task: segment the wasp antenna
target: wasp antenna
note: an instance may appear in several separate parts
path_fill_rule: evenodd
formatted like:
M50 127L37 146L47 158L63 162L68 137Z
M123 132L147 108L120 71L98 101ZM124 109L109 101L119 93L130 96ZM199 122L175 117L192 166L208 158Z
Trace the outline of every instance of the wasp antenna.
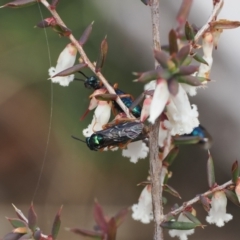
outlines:
M78 81L85 82L85 80L77 78L74 78L75 81Z
M71 136L73 139L86 143L87 142L74 136Z
M77 71L85 77L87 78L89 77L85 75L82 71Z

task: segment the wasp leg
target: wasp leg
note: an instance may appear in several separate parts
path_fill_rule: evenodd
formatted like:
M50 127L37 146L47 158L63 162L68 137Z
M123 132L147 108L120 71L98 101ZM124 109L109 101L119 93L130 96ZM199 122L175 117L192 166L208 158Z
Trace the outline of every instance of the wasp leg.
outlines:
M117 89L118 87L118 83L115 83L113 86L114 89Z
M132 95L130 94L122 94L117 96L121 97L119 98L123 98L127 97L131 98L132 101L134 101L134 99Z
M112 127L121 123L128 122L133 122L137 120L134 118L118 118L120 119L116 119L102 126L103 129L107 129Z
M121 144L118 145L120 149L122 149L126 148L128 144L132 142L132 140L128 140L130 141L125 142L127 143Z

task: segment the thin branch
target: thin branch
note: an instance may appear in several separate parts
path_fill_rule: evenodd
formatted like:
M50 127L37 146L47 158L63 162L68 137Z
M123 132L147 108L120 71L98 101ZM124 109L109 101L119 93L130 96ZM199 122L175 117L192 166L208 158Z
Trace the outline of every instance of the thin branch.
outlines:
M149 141L150 163L150 170L152 186L152 190L151 191L152 195L153 211L155 223L154 230L154 240L163 240L163 233L162 229L160 225L163 220L162 194L162 185L160 181L161 170L162 168L162 163L159 158L158 145L158 135L160 122L160 118L158 118L155 123L151 127L149 137ZM159 8L159 0L152 0L151 3L152 30L153 46L155 50L161 50L160 38L159 25L160 21ZM155 69L160 64L155 60Z
M230 181L227 182L210 190L206 191L205 193L201 194L190 200L184 203L183 204L182 206L178 208L173 211L169 212L168 214L164 216L164 220L167 220L167 216L171 214L172 215L176 215L183 211L184 211L185 208L192 205L200 200L200 196L207 196L214 193L214 192L219 191L225 189L229 186L233 184L234 184L231 179Z
M205 25L204 24L200 30L199 30L195 36L194 41L195 42L197 42L202 35L208 30L210 25L208 24L215 20L217 16L223 5L224 1L225 0L219 0L214 6L213 10L210 16Z
M101 81L106 88L110 94L116 94L114 89L113 88L104 77L101 73L102 72L95 72L95 67L94 65L87 56L83 48L72 34L71 35L70 33L69 38L73 44L74 44L81 56L81 57L83 60L94 73ZM55 9L52 9L50 4L45 0L40 0L43 5L50 11L52 15L55 19L57 23L65 27L67 27ZM118 96L116 100L115 100L125 113L126 113L127 117L131 118L135 118L134 117L130 112L128 108L126 107L122 101L119 96Z

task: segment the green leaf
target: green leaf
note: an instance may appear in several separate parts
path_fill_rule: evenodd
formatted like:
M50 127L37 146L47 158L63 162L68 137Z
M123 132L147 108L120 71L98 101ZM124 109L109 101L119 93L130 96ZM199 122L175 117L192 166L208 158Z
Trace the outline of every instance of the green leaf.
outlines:
M202 84L202 83L199 79L198 77L191 76L187 75L189 76L177 76L176 78L179 83L183 83L187 84L191 86L201 86Z
M210 153L210 151L208 151L208 157L207 166L207 170L208 184L210 188L214 187L215 183L215 176L214 169L214 165L212 157Z
M56 215L53 223L52 228L51 235L53 239L54 240L56 239L59 232L60 227L61 225L61 221L60 217L63 206L61 206Z
M169 33L169 51L170 55L176 54L178 51L177 35L176 31L173 28Z
M6 234L3 238L2 240L18 240L22 235L22 234L10 232L11 233Z
M180 65L179 70L177 74L177 75L186 76L186 75L190 75L198 71L199 67L199 66L190 65L188 66L181 66Z
M190 52L190 45L188 44L184 46L177 52L176 57L178 60L180 64L181 66L182 64L186 59L188 56Z
M240 207L240 204L237 196L235 192L231 191L232 190L225 189L224 191L228 199L232 202L237 206Z
M167 222L163 222L161 225L161 227L169 229L185 230L195 229L193 228L195 228L199 226L201 226L197 224L192 222L183 222L173 221L169 221Z
M169 166L172 165L172 164L174 160L177 156L179 152L179 149L176 145L168 154L163 161L165 165L166 163L168 167Z
M194 38L195 34L193 29L191 25L190 25L188 21L186 21L185 26L185 35L187 40L190 41L194 40Z
M12 8L16 8L25 7L36 3L38 1L36 0L16 0L11 2L10 2L0 7L1 8L8 7Z
M179 193L173 188L170 186L166 184L165 183L163 187L164 191L165 191L176 197L181 199L181 197Z
M25 234L18 239L19 240L32 240L33 238L32 237L32 233L27 233Z
M96 65L95 70L96 72L100 72L103 67L105 60L106 62L107 51L108 53L108 48L107 37L105 37L103 41L102 40L100 48L100 52Z
M205 61L203 57L196 53L193 55L193 57L196 61L207 65L208 67L209 64Z
M51 26L53 30L54 31L60 35L60 36L64 36L69 37L67 36L71 35L72 31L70 29L59 24L54 24L56 25L51 25Z
M34 210L33 205L32 203L31 205L28 212L28 226L34 233L37 223L37 216Z
M107 228L108 230L107 223L107 222L104 215L103 210L101 206L98 202L99 201L95 200L94 209L94 218L97 224L104 233L107 233Z
M25 227L29 226L28 225L27 223L22 220L15 218L6 218L11 224L14 228Z
M103 233L91 230L87 230L79 228L66 228L67 231L70 231L76 234L88 237L97 238L103 239L104 234Z
M174 140L174 144L179 145L198 144L201 139L200 137L196 136L178 136L180 137L175 137Z
M12 206L13 206L16 213L19 219L20 219L27 223L29 221L27 219L20 209L18 209L13 203Z
M154 56L155 58L163 68L168 68L168 64L169 58L166 53L162 51L154 50Z
M117 229L116 222L114 218L111 218L108 223L108 232L107 234L108 238L106 239L111 240L115 240L116 238Z
M94 22L92 22L85 30L79 40L79 44L82 46L86 43L92 31L92 27Z
M200 221L190 212L188 211L184 211L183 214L185 216L192 222L198 225L199 226L201 226L202 225Z
M235 161L232 166L232 170L231 171L232 175L232 179L233 183L237 184L237 183L239 176L239 170L238 163L239 162Z

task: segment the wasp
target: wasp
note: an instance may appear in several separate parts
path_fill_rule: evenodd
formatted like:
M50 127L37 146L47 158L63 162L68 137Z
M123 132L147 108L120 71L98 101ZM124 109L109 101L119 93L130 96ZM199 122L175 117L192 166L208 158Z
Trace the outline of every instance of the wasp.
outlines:
M124 148L128 143L140 140L142 140L148 137L148 131L146 127L145 127L143 123L134 121L136 122L126 122L115 125L111 127L94 133L89 137L86 138L86 143L90 150L94 150L96 151L102 149L106 147L110 148L117 147Z
M114 87L116 93L121 99L125 106L130 109L133 115L137 118L139 118L141 114L141 108L139 105L133 106L134 100L130 94L127 94L123 91L118 88L117 84L116 84L112 87ZM84 85L86 88L96 90L101 88L104 87L101 81L95 76L87 77L83 72L79 71L86 79L85 80L81 79L76 79L74 80L83 81L84 83ZM122 110L115 100L113 102L112 100L114 109L118 111L118 112L122 112ZM131 108L132 105L133 107Z
M189 134L185 134L181 136L175 138L174 141L175 144L197 144L207 150L211 148L212 144L213 141L211 136L205 128L201 125L197 126L199 127L194 128L192 132Z

